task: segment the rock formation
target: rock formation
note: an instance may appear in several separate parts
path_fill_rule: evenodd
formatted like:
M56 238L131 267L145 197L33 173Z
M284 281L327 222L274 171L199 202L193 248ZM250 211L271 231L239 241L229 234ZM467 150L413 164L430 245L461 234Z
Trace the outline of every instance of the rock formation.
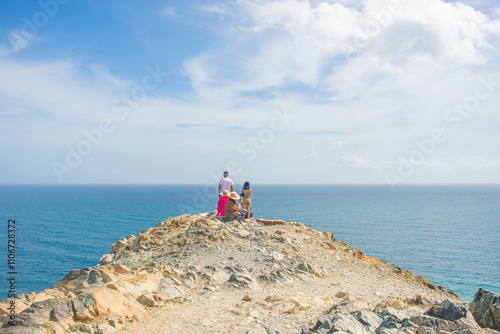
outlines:
M474 317L478 324L482 327L494 329L500 331L500 296L484 289L480 288L476 293L470 306L471 311Z
M66 277L48 290L16 296L15 301L18 312L12 327L9 321L9 300L0 301L0 321L4 322L0 333L256 333L461 333L498 333L498 298L480 289L471 307L452 292L406 270L388 264L334 239L332 233L317 231L300 223L269 219L223 222L212 212L192 216L188 214L168 219L145 231L122 239L113 244L110 254L103 255L96 267L71 270Z

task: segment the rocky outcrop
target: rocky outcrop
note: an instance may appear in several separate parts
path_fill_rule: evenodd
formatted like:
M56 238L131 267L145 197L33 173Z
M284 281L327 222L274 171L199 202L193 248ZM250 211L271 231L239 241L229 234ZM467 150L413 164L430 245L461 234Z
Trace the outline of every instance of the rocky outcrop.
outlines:
M488 328L495 329L500 331L500 297L499 295L480 288L476 293L470 306L471 311L475 319L480 326L484 328Z
M314 326L302 327L301 334L326 333L346 333L359 334L380 333L384 334L392 333L396 334L402 333L421 334L419 333L438 334L442 333L451 334L482 333L494 333L495 331L481 329L475 322L465 303L457 304L447 300L434 306L424 313L408 309L397 309L390 307L381 308L377 307L371 310L366 301L361 302L347 299L338 304L351 307L333 307L329 314L320 317Z
M496 324L496 304L483 293L472 316L467 304L452 292L408 271L366 255L361 251L335 239L333 233L316 231L300 223L273 219L234 221L224 222L213 213L192 216L187 214L168 219L145 231L116 241L95 267L72 270L52 288L41 292L17 296L15 300L18 312L13 327L7 321L9 301L0 301L0 318L4 322L0 333L149 333L153 332L174 333L344 333L487 333L476 324L474 318Z

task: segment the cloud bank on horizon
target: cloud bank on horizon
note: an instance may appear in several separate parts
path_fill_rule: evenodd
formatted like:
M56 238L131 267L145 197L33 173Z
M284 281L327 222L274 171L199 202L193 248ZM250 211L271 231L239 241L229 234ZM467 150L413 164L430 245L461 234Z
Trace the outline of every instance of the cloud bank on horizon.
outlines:
M386 183L391 186L415 183L500 183L500 6L494 1L393 0L319 1L312 0L260 1L105 1L42 0L28 3L12 1L0 2L0 153L3 158L0 167L0 183L211 183L227 168L236 182L271 183Z

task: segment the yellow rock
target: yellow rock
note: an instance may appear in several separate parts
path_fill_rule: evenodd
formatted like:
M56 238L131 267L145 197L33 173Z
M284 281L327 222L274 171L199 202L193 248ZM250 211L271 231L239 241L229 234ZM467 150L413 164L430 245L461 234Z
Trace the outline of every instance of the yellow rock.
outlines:
M170 300L171 298L170 296L163 294L153 294L153 297L157 302Z
M140 303L145 306L150 307L154 307L158 306L158 304L154 297L154 296L155 295L146 293L147 294L143 294L136 300Z
M296 309L297 307L295 303L291 301L284 301L271 306L271 311L276 314L291 313L293 313Z
M100 266L99 269L101 272L102 273L111 273L115 272L115 268L112 266L104 265L106 266Z
M273 302L282 301L284 300L283 296L282 296L278 294L272 294L274 295L270 295L265 298L265 301L268 302L272 303Z
M317 277L322 278L327 278L328 274L321 268L317 265L313 263L309 263L303 262L299 264L298 269L309 273Z
M285 225L286 223L285 221L281 220L262 219L258 219L257 221L262 223L267 226L274 225Z
M399 298L395 297L390 297L386 300L385 305L385 307L391 307L397 309L402 309L406 306L404 301Z
M340 291L336 293L335 296L335 297L340 298L345 298L349 297L350 294L348 293L350 292Z
M114 268L115 272L122 274L129 274L134 272L128 268L124 265L115 265Z
M104 283L115 282L120 280L119 276L112 272L101 272L101 278L103 279Z
M307 298L297 297L292 297L284 300L285 303L292 303L294 304L296 309L301 310L305 310L311 307L311 299Z
M363 256L364 261L365 260L373 265L377 266L380 265L380 260L377 259L373 257L367 256Z
M96 301L96 305L100 316L106 317L117 316L121 316L124 318L131 318L135 315L138 317L142 317L146 315L144 308L136 301L126 297L121 293L103 286L91 287L88 289L89 293L93 295Z

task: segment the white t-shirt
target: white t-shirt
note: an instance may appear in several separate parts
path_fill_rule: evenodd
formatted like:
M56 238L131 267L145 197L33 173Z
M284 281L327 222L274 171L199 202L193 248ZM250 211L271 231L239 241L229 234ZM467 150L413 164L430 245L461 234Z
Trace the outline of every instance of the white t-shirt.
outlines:
M229 190L227 191L231 192L231 186L233 186L233 181L229 178L222 178L219 183L221 186L221 191L220 189L221 194L224 190Z

